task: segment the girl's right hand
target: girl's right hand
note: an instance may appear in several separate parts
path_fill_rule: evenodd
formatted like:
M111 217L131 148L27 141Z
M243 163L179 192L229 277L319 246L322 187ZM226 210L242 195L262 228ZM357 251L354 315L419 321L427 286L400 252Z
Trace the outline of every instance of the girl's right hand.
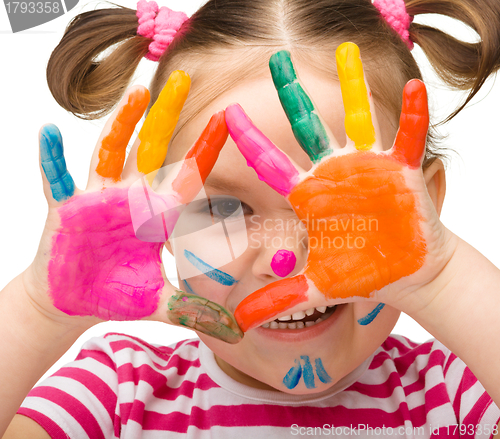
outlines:
M409 81L404 90L400 128L391 149L384 150L376 118L372 119L374 108L363 70L358 47L353 43L344 43L337 48L337 68L344 106L347 144L341 147L324 123L296 75L289 52L281 51L271 57L270 64L273 80L297 141L313 162L313 167L308 172L296 164L256 128L240 106L234 104L226 109L226 121L230 134L248 163L269 186L285 197L308 233L308 256L304 268L294 276L268 284L244 298L236 307L235 316L242 329L246 331L274 320L313 308L362 301L377 302L376 308L357 323L365 325L372 321L386 303L414 317L437 298L444 282L439 277L457 249L458 238L443 225L428 193L422 168L429 121L425 84L418 80Z
M194 146L153 193L150 182L165 160L168 144L189 91L190 79L184 72L176 71L172 75L149 113L125 163L125 150L136 125L149 104L149 91L140 85L129 89L103 130L92 158L87 190L76 188L65 164L61 135L55 125L45 125L40 132L41 165L44 191L49 207L47 221L35 260L22 275L29 301L44 315L69 327L89 327L104 320L127 320L148 319L186 326L231 343L237 343L243 335L232 315L220 306L201 297L183 293L169 283L163 269L160 253L182 210L198 194L228 136L223 111L215 114Z

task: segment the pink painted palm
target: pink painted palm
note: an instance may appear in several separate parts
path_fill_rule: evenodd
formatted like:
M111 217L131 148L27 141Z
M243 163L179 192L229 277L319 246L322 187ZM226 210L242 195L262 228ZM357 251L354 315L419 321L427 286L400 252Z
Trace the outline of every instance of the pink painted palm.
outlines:
M29 298L40 311L61 323L91 325L104 320L134 320L146 318L189 327L232 343L239 341L242 335L233 317L222 307L205 299L179 291L168 282L163 269L160 253L182 210L199 192L227 138L224 111L214 115L198 140L165 180L153 192L144 169L154 174L165 158L167 144L189 90L189 77L182 72L174 72L149 114L125 164L125 149L149 101L149 92L141 86L130 89L104 129L93 156L88 186L84 191L76 188L66 168L63 153L62 138L56 126L49 125L42 128L40 141L45 193L49 206L49 214L37 257L26 273Z

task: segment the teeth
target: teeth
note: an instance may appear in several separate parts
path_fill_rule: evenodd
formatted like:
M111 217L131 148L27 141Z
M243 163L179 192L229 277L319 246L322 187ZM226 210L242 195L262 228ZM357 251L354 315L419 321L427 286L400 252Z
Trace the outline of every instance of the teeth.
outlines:
M305 311L299 311L291 315L283 316L279 317L278 319L271 322L266 323L262 325L263 328L278 329L301 329L305 327L310 327L323 321L329 316L323 318L324 316L320 317L315 321L309 321L305 322L299 321L304 318L313 314L316 310L321 313L325 313L327 309L329 310L337 305L332 305L330 306L324 306L315 308L311 308ZM284 323L291 320L297 320L291 323Z
M292 315L292 319L295 320L301 320L307 315L302 311L300 311L293 314Z
M278 318L279 321L287 321L292 319L292 316L290 315L286 315L288 316L283 316Z

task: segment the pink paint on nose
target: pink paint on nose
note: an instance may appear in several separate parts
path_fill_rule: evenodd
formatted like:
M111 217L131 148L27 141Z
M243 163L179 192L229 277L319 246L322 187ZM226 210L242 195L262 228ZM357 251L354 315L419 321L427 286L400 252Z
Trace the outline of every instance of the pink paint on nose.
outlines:
M286 250L278 250L273 257L271 264L272 269L275 274L281 277L285 277L293 271L295 267L296 261L296 257L294 253L290 251Z

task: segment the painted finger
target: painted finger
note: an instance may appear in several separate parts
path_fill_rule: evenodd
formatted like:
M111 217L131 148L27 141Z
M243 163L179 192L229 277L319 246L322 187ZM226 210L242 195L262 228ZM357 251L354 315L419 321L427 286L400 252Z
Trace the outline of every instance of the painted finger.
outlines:
M95 169L96 173L100 176L106 179L110 179L115 182L120 181L125 159L127 146L137 124L146 110L150 97L149 91L144 87L139 86L131 88L121 101L104 128L100 138L97 143L97 147L91 163L91 169Z
M311 160L315 163L321 160L321 158L330 155L333 151L333 147L340 147L334 140L333 136L327 127L323 122L314 105L297 76L288 51L280 51L270 58L269 64L274 84L279 96L280 101L290 123L296 139L302 148L309 156Z
M177 325L190 328L231 344L238 343L242 339L244 334L238 325L233 315L223 307L214 302L197 295L185 293L181 291L177 291L178 294L172 296L168 303L168 309L167 316L171 323Z
M68 173L64 156L62 136L58 128L53 123L42 127L39 137L41 166L50 188L51 196L55 201L60 202L67 200L75 193L75 184L70 174ZM47 198L50 204L49 195L46 190Z
M208 124L199 138L186 155L180 171L173 181L172 188L178 196L178 200L182 203L187 204L198 194L216 162L222 148L226 142L228 135L228 131L225 120L225 115L224 111L220 111L212 116Z
M429 122L429 117L426 87L422 81L415 79L408 82L405 87L403 93L403 103L400 121L400 126L395 141L394 145L390 151L390 154L399 161L415 169L420 167L424 156Z
M137 169L140 174L149 174L159 169L162 165L164 161L168 150L168 146L172 135L179 118L180 113L189 93L190 85L190 79L188 75L181 71L174 71L170 76L166 84L145 120L138 137L140 141L137 151Z
M269 320L280 313L308 300L308 285L307 278L303 275L297 275L297 276L280 280L267 285L249 295L239 303L235 311L235 317L241 329L245 332L256 327Z
M223 111L213 115L201 136L189 151L181 162L169 165L170 171L168 175L154 191L147 179L148 175L143 176L131 185L128 195L132 222L137 239L148 242L164 242L171 236L175 226L186 204L192 201L201 190L206 179L216 162L219 154L227 139L228 134Z
M299 181L300 174L304 171L297 165L284 153L279 149L260 131L256 127L238 104L230 105L226 110L226 121L229 132L239 149L247 161L248 165L254 168L258 175L259 179L263 181L280 194L286 196L289 194Z
M353 43L344 43L337 48L336 54L337 68L340 83L345 114L345 128L346 134L357 150L370 150L376 142L376 134L370 109L369 92L365 81L362 63L358 46Z

